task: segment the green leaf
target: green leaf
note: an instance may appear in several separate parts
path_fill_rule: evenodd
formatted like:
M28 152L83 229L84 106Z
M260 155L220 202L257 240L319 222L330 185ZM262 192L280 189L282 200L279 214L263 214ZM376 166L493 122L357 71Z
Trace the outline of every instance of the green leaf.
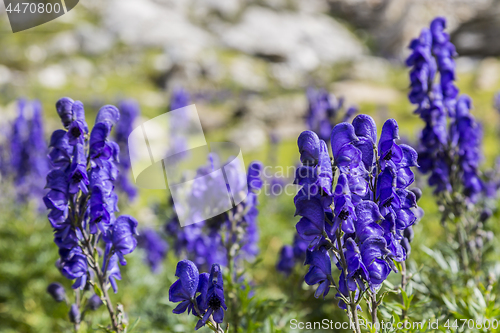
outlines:
M140 321L141 317L138 317L132 325L131 324L127 330L128 332L132 332L136 327Z
M94 284L94 290L95 294L99 296L102 300L103 296L103 293L99 286L96 284Z

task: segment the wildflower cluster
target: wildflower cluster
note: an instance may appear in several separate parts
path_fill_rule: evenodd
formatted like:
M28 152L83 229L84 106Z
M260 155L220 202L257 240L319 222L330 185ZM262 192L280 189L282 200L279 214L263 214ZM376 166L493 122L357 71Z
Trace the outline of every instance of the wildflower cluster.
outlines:
M459 95L459 91L454 84L455 76L455 63L453 58L456 54L454 45L449 41L449 35L444 32L446 22L444 18L438 17L432 21L430 29L423 29L419 38L412 41L410 45L412 52L406 62L411 68L410 74L411 88L409 95L410 102L417 105L416 112L425 123L420 139L419 157L420 171L430 174L429 185L434 187L437 194L445 192L460 192L469 201L473 203L478 200L483 188L478 169L481 158L482 127L471 114L472 102L467 95Z
M117 291L116 280L120 280L121 276L118 264L126 265L124 256L132 252L137 244L135 237L138 222L133 217L125 215L116 217L118 198L114 191L114 184L118 173L117 166L119 155L119 145L109 139L111 129L119 120L119 112L116 107L109 105L102 107L97 114L94 126L90 132L85 119L84 107L82 103L68 98L61 98L55 106L62 121L64 128L55 131L51 136L49 157L51 169L47 176L47 188L51 189L43 199L49 211L48 218L54 230L54 241L59 248L58 266L62 274L69 279L74 280L73 289L84 289L88 284L100 292L109 312L113 330L120 333L123 329L123 324L117 316L108 296L109 283L116 294ZM77 301L72 308L73 313L82 307L81 298L77 296ZM77 324L79 316L73 315ZM104 253L100 247L101 243L104 247Z
M178 256L185 255L199 267L209 267L216 262L224 266L233 265L233 260L242 259L252 260L258 253L258 246L259 232L257 224L258 210L257 192L262 186L261 174L263 165L259 162L251 162L248 169L247 184L249 190L246 199L229 211L202 222L180 227L177 216L173 216L164 228L173 241L172 245ZM197 200L211 200L207 193L215 184L210 183L210 179L206 177L208 183L195 191L194 196ZM206 176L214 171L212 162L206 166L199 169L196 177ZM229 189L227 184L221 184L223 190ZM217 157L212 155L212 159Z
M194 263L188 260L182 260L177 265L175 274L179 279L169 288L169 301L180 304L172 311L176 314L180 314L188 311L188 314L192 314L199 318L195 328L197 330L206 325L215 332L225 332L220 326L224 318L224 312L227 308L225 301L222 271L220 265L215 263L211 266L210 274L206 273L199 273L198 269Z
M481 124L471 115L472 102L469 96L459 94L458 88L454 85L455 75L455 62L453 58L456 54L455 48L445 30L446 20L439 16L431 22L430 29L423 29L419 38L413 40L410 45L411 53L406 62L411 69L410 73L411 89L409 95L409 101L417 106L416 112L426 124L421 133L418 159L420 172L429 175L428 182L437 197L443 213L441 222L462 220L457 226L457 238L461 249L468 249L461 258L463 266L467 266L472 255L474 262L481 262L480 251L475 244L479 235L481 245L485 234L481 232L483 222L473 223L467 218L461 219L465 215L470 215L476 222L485 209L484 201L488 198L496 198L499 182L493 177L483 177L479 169L482 158L481 149L483 132Z
M298 234L309 243L304 265L309 265L309 271L305 277L305 282L310 285L319 284L315 296L326 296L333 285L336 289L340 307L347 310L353 323L357 323L357 307L364 293L368 293L372 300L371 307L376 322L376 307L381 302L375 298L377 292L391 271L397 271L394 262L403 262L408 255L401 244L405 230L417 221L415 210L417 206L415 194L407 188L414 182L414 175L410 168L417 165L417 152L409 146L397 144L398 126L393 118L385 122L377 146L377 129L374 120L366 115L358 115L351 124L344 122L335 126L331 133L331 145L333 156L333 169L326 143L313 132L305 131L297 138L302 165L297 171L295 182L302 187L294 199L296 214L302 217L296 226ZM332 258L340 273L338 285L334 280L331 268ZM337 169L339 173L335 188L333 182Z
M45 194L43 180L48 171L49 165L47 157L47 148L44 134L42 118L42 110L40 102L36 101L29 102L21 98L18 102L18 114L11 126L10 130L5 130L4 144L0 148L0 173L3 179L11 179L15 187L17 199L25 203L30 197L39 198Z

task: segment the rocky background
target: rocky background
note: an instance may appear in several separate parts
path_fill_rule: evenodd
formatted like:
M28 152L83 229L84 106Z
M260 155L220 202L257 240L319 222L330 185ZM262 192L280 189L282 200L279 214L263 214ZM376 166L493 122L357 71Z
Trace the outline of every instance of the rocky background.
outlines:
M2 33L0 60L0 99L4 114L13 115L13 101L20 96L42 99L48 113L53 112L53 102L64 93L96 107L103 102L112 103L123 97L135 97L142 105L145 117L151 117L167 109L169 93L173 87L182 86L192 92L194 101L203 109L200 116L207 129L227 129L228 122L234 122L232 129L234 140L246 141L249 150L265 143L271 130L284 138L293 137L303 128L302 117L306 107L304 89L309 86L325 87L351 104L366 105L384 115L388 107L405 101L407 81L404 63L409 41L438 14L446 17L459 53L458 70L473 77L474 89L490 91L499 85L500 64L497 58L500 54L500 0L269 0L265 1L233 0L82 0L76 8L57 20L23 32L11 34L6 14L0 17L0 29Z

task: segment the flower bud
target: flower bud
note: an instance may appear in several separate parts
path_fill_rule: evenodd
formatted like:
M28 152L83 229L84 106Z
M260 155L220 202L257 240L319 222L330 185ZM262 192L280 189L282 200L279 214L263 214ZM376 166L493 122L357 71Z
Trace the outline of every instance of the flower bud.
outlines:
M59 116L62 122L64 127L67 129L72 122L73 120L73 111L72 109L74 101L71 98L65 97L57 101L56 105L56 109Z
M404 230L404 237L407 238L409 242L412 242L414 237L414 232L412 226L408 227Z
M47 288L47 292L51 295L56 302L60 302L64 300L66 296L64 287L61 284L57 283L51 283Z
M318 163L320 148L320 141L318 137L314 132L310 131L304 131L299 135L298 140L298 146L300 155L300 159L303 164L313 166Z
M422 192L420 188L416 187L409 190L412 191L415 195L417 203L418 202L422 195Z
M492 215L492 211L490 209L486 208L481 212L479 219L480 222L484 222L488 220Z
M79 309L77 305L76 304L72 304L69 313L69 318L72 323L79 324L81 319L81 317Z
M408 238L403 238L401 241L401 246L405 249L407 257L408 256L409 256L411 252L411 246L409 241Z
M98 309L103 303L101 299L98 295L94 294L88 300L87 305L89 308L90 309L94 311Z

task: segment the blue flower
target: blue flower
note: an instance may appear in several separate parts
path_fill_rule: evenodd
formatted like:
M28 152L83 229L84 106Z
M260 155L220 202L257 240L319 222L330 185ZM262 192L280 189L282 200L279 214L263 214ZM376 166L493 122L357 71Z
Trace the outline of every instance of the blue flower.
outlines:
M318 137L314 132L310 131L304 131L299 135L297 143L299 148L300 158L301 162L305 165L309 166L313 166L317 165L319 157L320 151L320 141Z
M306 259L303 265L310 265L309 270L305 277L305 281L308 285L312 285L319 284L314 296L318 299L321 294L324 297L328 294L330 289L331 271L331 264L330 257L327 250L323 247L322 247L314 251L306 251Z
M107 267L104 267L106 261L104 261L103 266L103 271L106 271L108 280L112 287L115 294L118 290L116 280L120 280L122 279L120 269L118 263L119 259L117 254L113 254L110 258ZM105 256L105 260L107 260L107 256Z
M295 265L293 247L290 245L286 245L281 248L278 264L277 262L276 269L279 271L288 275L292 272Z
M59 99L56 104L56 109L59 116L60 117L64 127L68 129L73 120L73 105L74 101L70 98L66 97Z
M167 253L168 249L168 244L157 232L152 229L146 229L142 230L138 240L140 247L144 248L147 254L147 262L151 268L153 272L157 272L160 265Z
M205 295L204 291L202 291L202 295L204 295L201 308L207 311L204 315L202 321L204 324L208 319L212 315L215 322L219 323L223 323L224 314L224 310L227 310L227 307L225 303L222 272L220 266L217 264L213 264L211 270L210 275L208 281L208 287Z
M98 309L103 303L101 299L98 295L94 294L89 298L87 302L87 306L90 310L94 311Z
M172 311L176 314L184 313L187 309L189 314L194 308L193 304L198 287L200 275L198 270L195 264L188 260L182 260L177 265L175 276L179 279L169 288L169 301L180 304Z
M120 215L116 220L111 230L110 229L111 235L108 236L115 252L118 256L120 260L120 264L125 265L126 262L123 256L132 252L133 252L137 245L137 241L134 235L138 235L137 230L138 223L132 216L126 215Z
M295 202L296 209L295 216L300 215L302 217L296 225L297 232L302 238L310 243L309 247L313 248L317 246L321 239L325 230L325 213L321 203L318 199L312 198L310 199L306 196L300 196Z
M66 295L64 287L61 284L57 283L51 283L47 288L47 292L51 295L56 302L61 302L65 300L66 299Z
M344 233L350 234L355 232L354 226L354 222L356 219L355 208L351 200L351 194L346 174L341 174L338 179L335 191L333 198L334 206L334 212L335 218L333 231L337 229L340 224Z
M61 271L64 276L69 279L77 279L73 285L73 289L79 288L83 288L85 285L87 277L87 272L88 268L87 264L87 260L85 256L79 248L74 248L66 253L64 257L61 262L62 269Z
M74 147L74 157L71 166L69 176L69 193L74 194L81 190L84 195L88 193L87 185L89 185L89 180L87 174L87 161L85 153L83 144L77 143Z
M77 304L72 304L70 308L69 315L68 313L69 318L72 323L79 324L81 320L81 314Z

